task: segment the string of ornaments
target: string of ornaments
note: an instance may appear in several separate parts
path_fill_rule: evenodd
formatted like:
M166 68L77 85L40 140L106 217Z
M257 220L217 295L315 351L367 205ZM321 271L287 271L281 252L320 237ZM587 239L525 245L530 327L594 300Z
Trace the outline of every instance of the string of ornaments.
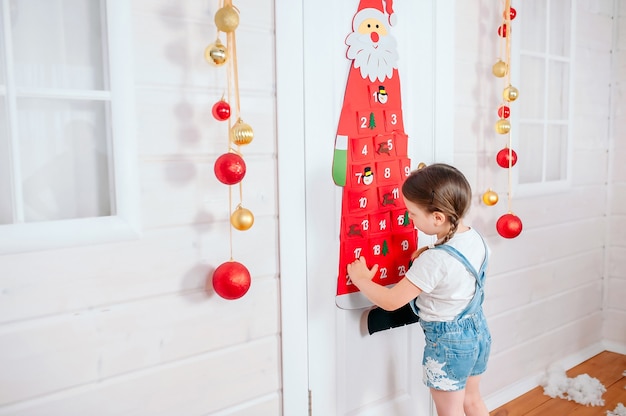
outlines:
M232 5L232 0L220 0L219 8L213 17L217 28L217 40L206 47L204 53L205 60L214 67L226 66L227 72L227 98L223 97L212 106L212 117L221 122L228 121L228 141L227 152L218 157L214 164L214 174L219 181L229 187L229 212L230 218L229 237L230 259L216 268L210 279L211 284L215 292L224 299L232 300L240 298L246 294L251 284L250 272L242 263L233 260L233 228L240 231L245 231L251 228L254 222L254 216L251 211L243 206L243 188L242 184L247 168L241 152L241 146L245 146L253 140L254 132L250 125L244 122L241 117L237 62L235 29L239 26L239 10ZM238 203L233 210L233 187L238 188ZM227 42L225 46L220 39L220 33L225 33ZM207 280L207 289L210 284Z
M512 33L511 22L516 16L516 10L510 6L510 0L504 0L503 21L497 31L500 41L500 56L492 68L493 75L503 79L504 87L502 93L502 99L497 111L498 119L494 126L497 133L506 137L506 146L496 154L496 162L501 168L508 169L508 190L507 194L508 204L508 212L500 217L496 223L496 230L503 238L515 238L522 232L522 222L512 211L512 168L517 162L517 155L512 146L510 117L511 113L510 104L518 98L519 94L518 89L511 85L511 37ZM482 196L483 203L489 206L495 205L499 199L498 194L489 188Z

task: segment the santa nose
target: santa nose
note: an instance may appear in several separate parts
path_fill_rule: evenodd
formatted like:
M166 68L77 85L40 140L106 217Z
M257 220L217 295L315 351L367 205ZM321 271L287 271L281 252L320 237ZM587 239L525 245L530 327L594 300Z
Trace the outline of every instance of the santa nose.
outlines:
M376 32L371 32L371 41L375 43L377 43L379 40L379 34Z

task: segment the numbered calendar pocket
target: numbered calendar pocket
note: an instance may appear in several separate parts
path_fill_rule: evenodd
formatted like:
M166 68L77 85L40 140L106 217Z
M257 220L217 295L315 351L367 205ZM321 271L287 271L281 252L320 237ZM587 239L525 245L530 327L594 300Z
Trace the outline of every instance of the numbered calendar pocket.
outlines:
M347 240L340 245L341 253L339 267L339 276L337 288L337 294L343 294L357 292L358 288L351 282L347 273L347 265L362 256L365 256L365 253L368 249L368 240L363 238L359 239Z
M388 186L379 186L377 192L378 190L378 207L382 209L391 209L404 207L404 203L402 199L399 185L390 185Z
M372 160L374 156L373 137L363 137L361 138L350 138L350 150L351 160L355 163L363 163Z
M411 163L410 159L406 158L400 158L399 163L401 175L401 177L400 181L403 183L406 178L411 174Z
M379 264L379 268L375 277L374 280L384 284L393 274L394 268L394 263L390 235L388 235L377 237L370 237L369 242L369 248L367 258L369 267L375 264Z
M357 130L359 135L377 134L385 131L385 123L382 111L374 109L368 109L366 110L358 111L357 114L358 123Z
M370 228L370 220L368 215L352 215L348 216L345 216L343 220L343 235L348 239L367 238L369 234Z
M396 257L401 257L410 259L410 257L417 248L417 239L415 230L411 230L406 232L393 234L391 246L393 250Z
M344 194L347 194L347 203L343 207L348 209L343 214L354 214L358 215L372 212L377 209L377 188L368 188L364 189L352 189L348 190L344 189Z
M392 184L401 183L404 179L400 172L400 166L398 160L392 159L394 160L382 161L376 162L375 166L376 170L376 177L378 185L388 184Z
M385 131L389 132L398 131L404 131L402 114L402 110L385 110L384 113L385 127Z
M392 232L399 232L412 230L414 229L414 225L412 221L409 217L406 208L396 209L391 211L392 223L392 229L391 227Z
M370 234L389 234L392 228L390 212L388 211L383 211L379 212L375 212L369 215Z
M350 172L351 174L350 181L352 188L357 189L365 189L376 186L376 178L374 166L374 163L367 163L365 164L355 164L351 166Z
M375 159L379 160L384 159L395 159L396 155L396 148L395 139L394 135L385 134L385 135L376 136L374 139L374 155Z

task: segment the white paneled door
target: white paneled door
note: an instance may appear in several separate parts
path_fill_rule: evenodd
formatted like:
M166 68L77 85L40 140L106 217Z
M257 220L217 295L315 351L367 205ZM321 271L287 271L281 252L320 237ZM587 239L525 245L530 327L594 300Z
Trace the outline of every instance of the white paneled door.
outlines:
M421 366L423 336L419 324L368 335L364 319L366 309L344 310L334 305L339 255L339 230L342 189L334 184L331 174L335 135L343 101L350 61L346 58L346 37L352 30L352 19L359 8L359 0L336 1L332 0L302 1L296 9L290 1L277 0L277 72L279 177L281 229L281 281L283 328L283 357L284 415L301 414L302 390L306 382L310 404L310 414L318 416L346 415L427 416L434 414L428 390L423 386ZM398 19L391 32L398 42L399 63L405 132L409 135L409 156L415 169L419 162L452 161L452 134L448 110L454 88L452 66L454 33L449 23L454 11L453 0L412 1L398 0L392 3ZM281 20L294 16L282 11L281 7L292 7L302 19L302 23ZM306 274L306 283L300 281L301 273ZM294 48L291 55L284 47ZM296 61L301 55L303 63Z

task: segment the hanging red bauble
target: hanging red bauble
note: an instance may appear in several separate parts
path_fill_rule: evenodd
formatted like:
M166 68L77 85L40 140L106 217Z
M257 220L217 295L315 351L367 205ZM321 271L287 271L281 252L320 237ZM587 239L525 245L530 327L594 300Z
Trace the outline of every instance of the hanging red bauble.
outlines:
M222 264L215 269L212 278L212 284L213 288L218 295L225 299L232 300L240 298L246 294L250 286L251 282L250 274L248 270L243 264L232 260Z
M514 8L510 7L510 11L509 15L510 19L511 20L515 19L516 15L516 10ZM506 20L506 9L503 13L503 16Z
M235 153L225 153L217 159L214 165L214 171L215 175L219 181L227 185L231 185L239 183L245 175L246 171L246 165L242 157Z
M507 26L506 24L502 24L498 29L498 35L502 37L506 37L507 35Z
M500 106L498 110L498 116L505 119L510 117L510 107L506 106Z
M520 218L511 213L507 213L499 218L496 224L497 231L502 237L507 238L515 238L521 233L522 229L522 223Z
M219 121L224 121L229 118L231 113L231 109L229 103L224 100L220 100L213 105L212 110L212 114L215 119Z
M513 150L508 148L504 148L497 153L496 160L498 165L503 168L509 168L509 157L510 159L510 165L511 167L515 165L517 161L517 153Z

